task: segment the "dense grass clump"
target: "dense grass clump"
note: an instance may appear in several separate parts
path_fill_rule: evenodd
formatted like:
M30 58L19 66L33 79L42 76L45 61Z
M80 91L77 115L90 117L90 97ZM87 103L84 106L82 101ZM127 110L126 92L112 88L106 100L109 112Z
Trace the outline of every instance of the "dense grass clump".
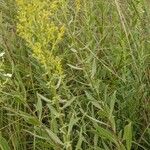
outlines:
M73 0L0 0L0 149L5 150L150 150L150 44L150 4L148 0Z

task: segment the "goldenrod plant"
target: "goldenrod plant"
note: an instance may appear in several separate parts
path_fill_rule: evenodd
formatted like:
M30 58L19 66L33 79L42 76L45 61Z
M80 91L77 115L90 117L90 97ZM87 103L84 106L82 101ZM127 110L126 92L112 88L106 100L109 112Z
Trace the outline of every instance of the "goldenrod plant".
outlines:
M150 150L150 99L150 41L150 15L149 11L150 7L149 2L144 0L78 0L0 0L0 149L5 150Z
M40 0L30 0L32 1L24 0L17 0L18 11L17 13L18 15L17 19L18 17L17 31L21 38L23 38L27 43L26 45L33 51L33 55L44 67L46 73L45 73L48 77L46 82L47 82L48 89L49 87L53 106L48 106L48 108L57 111L58 115L54 118L52 117L55 122L55 125L57 124L56 121L57 122L56 118L58 118L60 125L58 123L58 128L63 128L65 123L62 116L61 117L61 112L59 102L60 97L57 93L57 86L63 77L64 75L60 57L56 56L55 49L56 48L58 43L61 41L65 31L65 29L64 25L56 25L54 16L55 17L58 10L60 6L61 2L57 0L51 0L53 1L47 0L46 1ZM57 136L57 140L55 144L59 144L58 146L68 147L65 129L64 132L60 134L60 138L62 134L63 142L61 142ZM52 132L47 127L45 130L49 134ZM39 111L38 109L37 107L37 111ZM51 137L54 141L53 137ZM53 129L53 124L52 127Z
M64 26L62 25L61 27L57 26L53 20L53 15L56 13L59 6L59 1L55 0L50 1L34 0L29 1L27 0L16 0L18 8L18 19L17 30L20 36L27 42L27 46L33 50L33 54L45 68L49 74L56 74L59 76L63 74L61 63L59 57L55 57L53 53L55 49L56 44L61 40L64 33Z
M75 0L76 11L77 11L78 13L81 8L81 0Z

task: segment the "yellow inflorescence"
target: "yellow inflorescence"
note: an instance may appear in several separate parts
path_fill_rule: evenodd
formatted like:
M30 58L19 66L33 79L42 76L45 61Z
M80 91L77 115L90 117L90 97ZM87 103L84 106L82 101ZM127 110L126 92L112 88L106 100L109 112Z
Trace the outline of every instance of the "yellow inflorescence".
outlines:
M79 11L81 7L81 0L75 0L75 3L77 12L79 12Z
M57 0L16 0L18 7L18 18L19 22L17 26L17 30L19 34L23 39L27 41L28 46L33 50L33 55L45 68L48 72L49 73L54 73L58 75L62 75L63 73L62 67L61 65L61 61L59 57L53 55L52 50L54 50L54 48L62 38L64 34L64 25L61 27L56 26L56 25L53 18L58 9L59 5L59 1Z

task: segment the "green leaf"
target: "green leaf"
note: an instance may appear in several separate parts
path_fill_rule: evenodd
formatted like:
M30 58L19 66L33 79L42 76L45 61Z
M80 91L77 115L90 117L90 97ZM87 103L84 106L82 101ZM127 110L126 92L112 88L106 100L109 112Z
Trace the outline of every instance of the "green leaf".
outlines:
M1 136L0 137L0 149L3 150L11 150L6 140L6 139Z
M66 64L73 69L78 70L82 70L84 69L76 66L70 65L72 64Z
M38 93L37 96L38 94L38 98L39 97L46 102L49 103L51 102L51 100Z
M110 150L110 149L106 144L104 141L102 142L105 149L106 150Z
M47 104L47 105L49 109L53 115L54 117L59 118L61 116L59 115L63 115L59 113L51 104Z
M99 102L95 100L90 102L97 108L101 110L102 110L102 108Z
M68 107L73 103L76 98L74 96L72 99L66 102L66 104L60 109L64 109Z
M127 141L126 142L126 146L127 150L131 150L132 142L132 128L131 121L129 124L124 127L124 131L123 140Z
M26 132L37 138L49 141L49 138L41 136L42 135L38 135L35 133L31 132L27 130L23 130Z
M73 114L70 119L70 121L68 127L68 136L71 132L73 127L79 120L79 118L75 118Z
M113 132L108 129L104 129L103 127L97 126L96 129L98 132L97 133L101 138L109 140L111 142L115 143L117 147L120 147L118 142L117 139L116 135L113 134L115 133L111 133Z
M92 64L92 65L91 78L94 78L95 75L97 70L96 62L95 57Z
M42 102L40 97L39 96L38 94L37 96L38 100L36 105L36 109L38 113L39 120L41 120L42 112Z
M88 93L90 92L85 91L85 93L87 97L88 100L92 101L96 101L94 97L93 96Z
M111 117L114 109L116 97L116 91L115 91L112 96L110 103L110 112L109 116Z
M58 136L49 129L47 128L45 128L45 130L48 134L51 139L56 143L61 144L59 145L64 145L62 141L58 138Z
M83 130L82 132L82 127L80 130L79 137L78 141L76 145L76 150L78 150L82 149L82 143L84 139L83 135L82 134Z
M114 132L116 132L116 125L114 116L112 116L114 115L110 116L109 121L110 119L111 126Z
M32 116L25 116L24 119L26 122L35 126L40 126L41 124L38 119Z
M18 115L22 116L26 122L35 126L40 126L41 124L41 122L34 116L32 116L24 112L20 111L19 111Z

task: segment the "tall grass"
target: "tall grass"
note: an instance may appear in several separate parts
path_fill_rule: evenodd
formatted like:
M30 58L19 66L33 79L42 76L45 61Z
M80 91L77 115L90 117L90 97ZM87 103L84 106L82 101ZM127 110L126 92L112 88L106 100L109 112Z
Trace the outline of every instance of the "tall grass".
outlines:
M30 2L26 0L0 0L0 149L5 150L108 150L150 150L150 56L150 14L149 12L150 4L148 0L123 0L76 0L72 1L66 0L51 1L47 0L31 0ZM51 20L45 19L36 20L39 14L44 16L44 12L51 11L53 2L56 4L59 3L58 9L52 13ZM21 13L26 13L25 18L28 14L29 5L24 5L22 2L30 3L32 7L29 22L21 22ZM59 58L63 72L62 74L56 73L58 57ZM45 26L51 27L52 21L57 29L48 34L48 30ZM64 34L58 42L56 42L62 26L64 27ZM37 41L42 45L39 49L35 46ZM38 9L43 3L48 3L42 9ZM18 29L18 24L22 25L22 30ZM48 40L45 45L43 38ZM38 5L36 10L33 6ZM49 37L51 33L53 38ZM20 33L24 30L24 34ZM28 36L23 36L28 33ZM43 30L42 25L45 27Z

